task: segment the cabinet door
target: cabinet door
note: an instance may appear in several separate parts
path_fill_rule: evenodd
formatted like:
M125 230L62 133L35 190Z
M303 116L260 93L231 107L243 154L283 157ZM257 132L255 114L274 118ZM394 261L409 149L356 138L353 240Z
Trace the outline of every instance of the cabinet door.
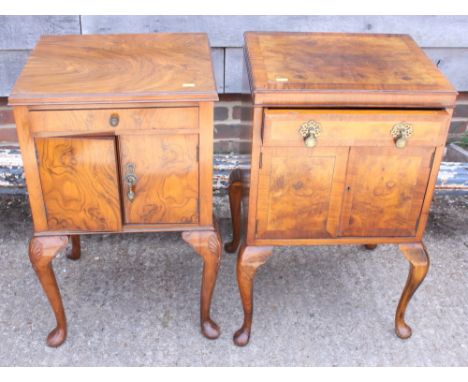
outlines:
M415 236L430 173L434 148L420 147L408 147L400 150L394 147L382 148L357 147L359 148L351 148L348 168L346 192L342 215L341 236Z
M47 216L48 229L59 231L113 231L121 229L121 222L115 144L114 138L35 138L38 159L40 179Z
M148 135L139 135L120 135L120 149L123 205L124 205L125 223L130 224L173 224L178 223L195 224L199 221L198 204L199 189L198 164L198 134ZM133 171L136 181L133 187L134 197L129 196L130 186L127 178L132 172L129 168L129 164Z
M302 239L335 237L338 228L348 153L349 148L263 148L261 168L259 172L256 237L260 239Z

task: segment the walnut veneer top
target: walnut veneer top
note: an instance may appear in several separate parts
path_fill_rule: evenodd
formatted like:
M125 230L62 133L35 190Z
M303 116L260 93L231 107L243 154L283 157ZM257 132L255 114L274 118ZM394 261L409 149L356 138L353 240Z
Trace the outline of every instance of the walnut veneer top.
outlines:
M9 100L10 104L77 103L96 102L163 101L182 100L209 101L218 100L213 73L209 43L206 34L198 33L159 33L155 34L42 36L38 42L16 83Z
M278 33L246 32L245 38L252 94L263 103L291 102L287 97L312 103L355 105L365 104L374 105L401 106L408 105L408 95L415 98L410 102L412 106L452 106L456 97L456 90L425 54L409 35L322 33ZM321 100L316 97L303 98L305 92L322 96ZM278 98L284 93L284 98ZM426 96L418 100L421 95Z

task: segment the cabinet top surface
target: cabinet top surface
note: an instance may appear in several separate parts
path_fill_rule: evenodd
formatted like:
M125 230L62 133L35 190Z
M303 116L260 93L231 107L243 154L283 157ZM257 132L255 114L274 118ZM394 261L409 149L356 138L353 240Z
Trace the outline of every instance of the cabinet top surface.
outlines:
M409 35L321 33L246 32L245 37L246 49L252 92L315 92L394 93L418 94L427 93L436 93L456 95L456 91L450 83L417 45Z
M77 103L96 102L165 101L193 100L198 101L217 101L217 94L213 74L209 42L205 33L157 33L155 34L42 36L30 56L12 91L9 100L10 104Z

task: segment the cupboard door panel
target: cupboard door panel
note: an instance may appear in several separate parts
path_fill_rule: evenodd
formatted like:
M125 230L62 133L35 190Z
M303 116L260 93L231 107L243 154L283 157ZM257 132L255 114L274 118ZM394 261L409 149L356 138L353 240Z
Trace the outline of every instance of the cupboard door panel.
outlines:
M198 134L176 134L172 135L120 135L119 142L121 163L122 191L125 219L126 224L143 224L174 223L196 224L199 220L198 202L199 198L199 173L197 156L198 142ZM130 188L127 179L129 164L133 165L136 178L133 201L128 195Z
M421 147L400 149L394 148L351 148L348 168L346 193L343 208L341 227L341 236L415 236L430 173L431 161L434 149Z
M116 159L115 142L113 138L35 138L42 190L47 213L48 229L54 231L113 231L120 230L121 222Z
M259 173L258 197L257 202L257 222L256 237L260 239L299 239L335 237L339 222L340 210L342 199L348 152L348 148L281 148L264 148L262 156L262 168Z

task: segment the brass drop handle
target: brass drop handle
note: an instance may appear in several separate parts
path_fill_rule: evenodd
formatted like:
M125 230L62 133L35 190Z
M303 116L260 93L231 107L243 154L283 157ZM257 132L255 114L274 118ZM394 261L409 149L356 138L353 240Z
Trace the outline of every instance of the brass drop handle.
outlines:
M301 125L299 132L301 135L304 141L305 146L310 147L315 147L317 144L317 138L320 134L321 132L320 125L317 121L309 120Z
M114 127L118 126L119 122L119 115L117 113L112 113L109 119L109 122L112 127Z
M411 124L405 122L401 122L394 125L391 130L391 136L394 138L396 147L402 149L406 147L408 138L412 136L413 132L413 128Z
M128 163L126 166L126 171L125 180L127 184L128 188L127 197L130 202L132 202L135 198L135 187L137 180L137 178L135 174L135 167L136 167L134 163Z

